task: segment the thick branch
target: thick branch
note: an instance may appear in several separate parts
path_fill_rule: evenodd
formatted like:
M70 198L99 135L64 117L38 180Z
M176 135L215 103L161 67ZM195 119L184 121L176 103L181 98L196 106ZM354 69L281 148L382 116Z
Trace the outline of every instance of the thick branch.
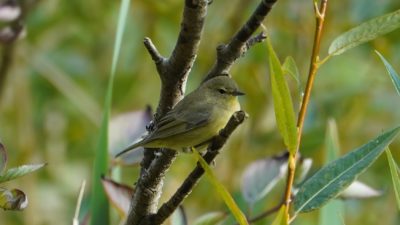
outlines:
M162 83L159 103L155 118L155 122L166 113L182 98L184 94L187 77L192 67L197 53L206 15L208 2L207 0L186 0L183 15L179 36L173 51L170 57L164 60L149 39L145 39L145 45L156 64L159 75ZM141 175L138 181L131 204L131 208L126 225L134 225L139 224L142 219L156 212L158 201L160 196L164 178L166 172L177 155L175 151L163 149L157 157L152 153L155 150L145 150L144 158L141 165L143 166Z
M220 74L228 74L231 67L238 58L244 54L253 43L254 45L254 38L252 41L251 37L255 31L259 28L262 22L269 12L274 4L278 0L262 0L252 15L249 19L234 36L228 44L217 46L217 59L215 63L212 68L207 75L205 81Z
M162 224L179 206L192 190L199 180L204 173L202 166L198 164L189 175L171 198L165 203L161 207L156 214L152 215L146 219L145 225L153 225ZM227 125L220 131L219 135L214 138L210 144L206 153L203 157L208 164L212 162L219 153L221 149L229 137L238 126L243 122L246 117L246 113L243 111L238 111L232 115Z
M157 64L157 68L162 84L160 96L159 106L157 110L157 115L162 116L172 108L183 96L185 89L187 77L194 63L198 49L206 15L208 0L186 0L182 19L180 32L178 38L171 56L162 63Z

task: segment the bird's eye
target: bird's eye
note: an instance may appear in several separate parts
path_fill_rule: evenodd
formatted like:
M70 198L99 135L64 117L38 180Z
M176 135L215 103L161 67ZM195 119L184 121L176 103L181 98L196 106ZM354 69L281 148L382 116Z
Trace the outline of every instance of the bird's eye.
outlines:
M227 92L223 89L218 89L218 92L221 94L225 94Z

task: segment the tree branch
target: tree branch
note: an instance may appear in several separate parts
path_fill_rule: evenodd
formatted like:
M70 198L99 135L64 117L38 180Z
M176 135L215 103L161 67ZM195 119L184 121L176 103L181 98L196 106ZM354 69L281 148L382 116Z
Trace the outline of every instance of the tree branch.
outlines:
M185 0L185 4L181 26L180 33L173 51L170 57L165 59L158 52L155 47L149 39L145 39L145 45L156 65L161 81L161 90L159 103L155 117L155 123L157 123L158 119L164 115L183 97L185 89L187 77L193 65L198 49L206 15L208 2L207 0ZM131 204L130 212L127 219L127 225L133 225L140 224L140 221L147 216L155 213L163 184L165 174L177 155L176 151L166 149L162 149L159 156L154 155L154 150L145 149L144 158L141 164L143 169L139 178Z
M251 40L251 35L259 28L262 22L269 12L277 0L261 0L261 2L248 20L234 36L228 44L224 44L217 47L217 59L211 70L208 73L205 80L203 82L207 80L220 74L228 74L231 67L238 58L246 53L250 46L255 43L257 43L253 41L256 39ZM258 43L266 38L263 33L262 35L258 35ZM259 39L260 37L265 37L261 39Z
M172 197L165 203L161 207L156 214L149 216L143 224L146 225L153 225L162 224L180 205L183 201L190 193L201 177L204 173L204 170L200 164L198 164L188 176ZM220 132L218 136L214 137L208 148L206 153L203 157L209 165L216 157L219 153L221 149L235 129L244 121L247 116L244 111L239 111L234 113L227 124Z
M149 38L144 39L144 43L148 51L156 65L161 81L161 90L159 103L155 117L155 123L179 101L183 97L185 89L187 77L191 69L195 59L199 44L209 1L205 0L185 0L185 4L179 37L170 58L163 58ZM159 154L154 154L155 150L151 150L145 149L144 159L141 164L142 169L131 204L131 208L126 225L147 224L161 224L181 203L191 191L205 171L198 165L192 172L175 194L157 211L157 204L160 196L165 174L177 155L176 151L165 149L160 150ZM253 45L264 40L266 36L262 33L252 38L251 37L277 0L262 0L260 4L246 23L235 35L228 45L222 45L217 48L217 58L216 62L204 80L206 80L219 75L228 73L233 63L249 49ZM245 113L241 111L234 114L227 126L214 139L210 145L208 150L204 157L208 163L212 162L217 155L229 136L233 131L245 119Z
M161 55L158 51L154 44L152 42L150 38L148 37L147 36L144 40L144 44L149 53L156 65L157 69L160 68L160 69L165 66L163 63L164 62L167 60L163 57Z

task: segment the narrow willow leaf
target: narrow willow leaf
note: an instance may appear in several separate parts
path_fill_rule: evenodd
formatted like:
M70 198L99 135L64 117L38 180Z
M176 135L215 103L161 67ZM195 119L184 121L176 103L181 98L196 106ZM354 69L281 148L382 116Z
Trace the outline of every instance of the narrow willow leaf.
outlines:
M214 225L218 224L223 221L226 217L227 216L226 213L222 212L211 212L201 216L194 221L193 225Z
M331 199L335 197L346 188L363 172L372 164L383 151L388 144L390 144L399 131L400 127L396 128L386 132L367 143L325 166L303 184L298 192L294 201L294 206L295 214L302 212L308 212L313 210L319 208Z
M396 162L394 160L394 158L393 158L389 148L386 149L386 154L387 156L391 174L392 179L395 193L398 208L400 211L400 179L399 174L397 170L398 166Z
M33 172L43 167L46 164L35 164L31 165L25 165L9 169L4 172L4 173L0 175L0 183L2 183L8 181L13 180L17 178Z
M258 201L271 191L274 186L283 178L286 173L287 169L287 164L288 154L281 156L276 156L263 159L252 162L244 171L241 182L241 188L242 194L247 203L252 205Z
M285 145L291 153L295 153L297 146L297 129L295 121L295 115L294 111L291 97L290 92L283 73L281 65L277 56L273 49L272 45L267 38L267 44L269 55L270 76L275 113L278 128L284 140Z
M340 153L340 146L336 121L333 119L329 119L326 133L325 144L325 163L328 163L338 158Z
M344 33L335 39L331 44L328 51L330 55L339 55L352 48L359 45L374 39L379 36L383 35L392 31L400 27L400 10L375 18L363 23L356 27Z
M395 87L398 94L400 95L400 78L399 76L389 62L377 51L375 51L378 55L384 64L388 73L389 74L392 81Z
M5 210L22 210L26 208L28 204L28 200L27 197L24 192L18 189L9 190L2 188L0 188L0 208L4 209Z
M216 177L211 169L207 163L203 158L198 151L194 150L194 154L196 158L200 163L204 170L207 177L218 193L221 196L225 203L227 207L228 207L238 223L241 225L248 225L247 219L243 213L237 205L234 200L230 194L226 189L219 181Z
M130 0L122 0L119 15L116 36L114 47L111 70L105 100L104 109L102 117L102 121L100 129L100 133L97 145L93 168L93 170L91 200L91 225L109 225L109 204L101 182L101 176L106 174L108 165L108 128L110 111L112 104L113 85L119 54L121 47L122 39L129 9Z
M286 215L285 216L286 206L284 205L282 205L277 215L271 225L287 225L288 223Z
M3 144L1 142L0 145L0 176L3 173L6 167L7 163L7 153L5 148Z
M282 66L283 73L286 74L290 75L296 82L297 85L300 86L300 74L297 66L295 61L293 57L289 56L287 57L286 57L284 62Z

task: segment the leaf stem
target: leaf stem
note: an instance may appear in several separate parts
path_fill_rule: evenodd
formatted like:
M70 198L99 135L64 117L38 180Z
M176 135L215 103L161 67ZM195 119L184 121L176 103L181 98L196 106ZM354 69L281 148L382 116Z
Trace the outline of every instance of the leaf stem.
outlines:
M316 28L315 30L313 47L310 65L307 82L301 105L300 111L298 116L297 125L298 134L297 139L297 151L289 155L288 164L288 172L287 181L284 200L287 205L286 209L285 214L289 222L290 204L296 166L296 155L299 150L300 146L303 127L311 93L315 77L320 64L319 63L319 56L320 46L327 5L328 0L322 0L318 8L318 3L314 0L314 8L316 20Z

